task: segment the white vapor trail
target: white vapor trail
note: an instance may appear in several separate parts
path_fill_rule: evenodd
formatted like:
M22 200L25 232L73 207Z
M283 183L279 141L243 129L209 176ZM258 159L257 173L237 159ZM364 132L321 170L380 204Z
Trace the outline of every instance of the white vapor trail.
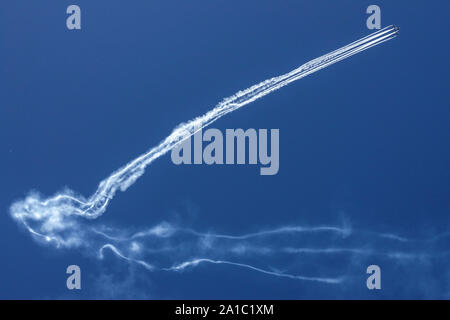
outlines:
M77 218L96 219L104 213L118 190L124 191L143 175L146 167L158 158L167 153L180 143L202 129L220 118L285 86L308 75L393 38L398 35L398 28L394 26L389 26L338 49L312 60L285 74L266 80L239 92L225 99L214 108L203 115L177 126L161 143L125 165L100 182L96 191L88 198L76 194L70 190L66 190L46 199L42 199L38 193L30 193L25 199L14 202L10 208L10 215L21 224L35 237L40 238L48 242L54 242L59 247L91 247L90 236L86 236L88 231ZM347 230L327 226L308 229L285 228L240 236L215 235L219 238L224 238L245 240L251 238L274 234L295 232L324 231L336 232L345 234ZM172 270L180 270L183 266L196 265L201 262L228 264L245 267L268 274L274 274L273 272L238 263L208 259L192 260L188 265L180 265ZM116 247L110 244L104 244L100 250L100 258L104 249L110 249L118 256L127 260L136 262L149 269L154 268L143 261L129 258L121 254ZM152 230L156 236L170 236L171 230ZM136 239L149 234L142 233L135 235ZM303 279L299 276L290 276L297 279Z
M275 229L269 230L265 230L258 232L242 235L232 235L216 234L200 233L194 230L188 229L183 230L194 235L201 236L219 238L225 239L242 240L253 238L279 234L305 233L328 232L337 233L345 236L349 234L350 230L338 227L332 226L305 227L299 226L287 226Z
M199 258L176 265L170 268L166 268L165 270L174 271L179 271L183 270L188 267L192 266L196 266L201 263L223 264L236 266L246 268L255 271L274 276L287 278L299 280L321 282L335 284L342 282L344 278L342 277L332 278L312 277L295 275L266 270L249 265L248 264L238 263L228 261L207 259L203 258Z
M158 268L162 271L175 271L180 272L189 267L193 267L203 263L220 264L236 266L256 271L261 273L278 277L300 280L336 284L341 283L344 279L344 277L327 278L321 277L313 277L297 275L286 273L267 270L247 264L223 260L217 260L206 258L196 258L168 267ZM110 249L116 256L129 262L133 262L143 266L145 268L150 271L155 270L155 267L141 260L139 260L125 256L118 248L111 244L106 244L99 249L99 258L103 260L104 256L103 251L106 249Z

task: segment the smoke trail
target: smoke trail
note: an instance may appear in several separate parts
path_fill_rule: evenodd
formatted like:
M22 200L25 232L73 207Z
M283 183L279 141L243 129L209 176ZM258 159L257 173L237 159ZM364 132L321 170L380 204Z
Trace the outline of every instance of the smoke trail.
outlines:
M168 267L159 268L162 271L174 271L179 272L190 267L194 267L203 263L220 264L236 266L256 271L261 273L278 277L300 280L326 283L333 284L341 283L344 279L343 277L330 278L314 277L295 275L287 273L266 270L247 264L223 260L215 260L207 258L196 258ZM110 249L116 256L128 262L132 262L141 265L149 271L154 271L155 267L150 265L144 261L131 258L124 255L118 248L111 244L105 244L99 251L99 258L103 260L104 256L103 251L106 249Z
M266 270L262 269L249 265L245 264L219 260L214 260L202 258L201 259L197 259L190 261L184 262L181 264L172 267L166 270L175 271L179 271L191 266L195 266L201 263L224 264L236 266L246 268L255 271L279 277L283 277L292 279L310 281L321 282L333 284L341 283L344 279L341 277L335 278L331 278L311 277L294 275Z
M76 194L72 191L66 190L48 199L43 199L36 193L31 193L24 199L13 203L10 208L10 213L13 218L20 223L35 237L50 243L54 243L59 247L91 247L92 230L85 228L78 218L96 219L104 213L118 190L124 191L134 183L143 174L147 166L204 127L209 125L221 117L242 107L262 97L308 75L393 38L398 34L398 28L394 26L389 26L334 51L312 60L295 69L288 73L264 81L239 92L225 99L214 108L203 115L178 126L158 145L130 162L99 183L97 190L88 199ZM252 238L287 232L305 232L309 230L291 229L287 228L237 237L221 235L216 235L217 238L224 238L244 240ZM122 255L118 249L111 245L102 245L100 253L107 248L112 250L115 254L126 260L139 263L148 269L152 269L151 265L139 260ZM170 237L172 231L163 228L152 231L154 235ZM189 265L195 265L199 262L225 263L243 266L242 264L209 259L202 259ZM324 227L317 227L315 231L346 232L342 230ZM135 235L136 240L146 234ZM252 266L253 270L265 271Z
M124 235L122 230L110 230L114 235L92 228L92 232L122 247L134 248L127 251L137 251L140 247L137 241L145 244L146 249L153 244L160 249L150 251L154 253L179 249L179 245L174 245L175 242L187 244L198 247L193 252L205 251L207 249L224 252L232 252L236 254L244 254L250 251L261 255L284 254L343 254L350 253L360 255L381 255L393 258L421 258L432 255L424 249L422 253L417 253L420 245L429 245L431 241L440 235L429 238L417 239L410 239L393 234L387 238L385 233L368 232L363 230L356 230L351 233L344 228L337 226L319 226L315 227L301 226L288 226L239 235L220 234L211 232L202 232L191 229L183 228L164 222L148 230L142 231L128 235ZM312 239L314 234L320 234L320 238L330 238L337 242L347 243L354 246L315 247L292 247L296 242L304 243L306 239ZM366 239L366 244L374 243L374 247L378 241L383 240L383 244L390 243L389 247L398 247L399 244L404 251L382 251L367 247L355 246L359 244L361 238ZM412 248L414 253L408 253L408 244ZM161 248L160 243L165 243L170 245ZM287 241L290 246L282 246Z
M239 267L267 275L288 279L331 284L339 284L350 281L349 270L356 261L356 274L361 272L358 268L374 260L385 264L425 266L433 262L448 258L448 251L442 252L431 246L429 240L435 238L409 239L394 234L390 237L385 237L385 233L369 232L357 229L347 233L348 228L335 225L311 227L299 226L280 227L241 235L230 235L189 229L163 222L147 230L125 234L122 229L92 230L96 235L109 242L101 247L97 255L102 259L106 257L106 248L116 257L126 262L143 266L148 271L182 272L204 264L225 265ZM316 276L301 266L319 266L331 275L325 276ZM326 244L321 247L320 242ZM338 260L341 265L336 266ZM308 246L309 242L315 245Z

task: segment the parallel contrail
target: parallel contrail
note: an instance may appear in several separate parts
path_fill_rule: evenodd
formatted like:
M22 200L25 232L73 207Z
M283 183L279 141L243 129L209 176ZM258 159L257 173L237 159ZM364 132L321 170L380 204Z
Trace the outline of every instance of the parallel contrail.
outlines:
M398 28L394 26L389 26L334 51L312 60L293 70L283 75L271 78L239 92L225 99L205 114L178 126L158 145L130 162L99 183L97 190L88 199L76 194L70 190L66 190L44 200L36 193L29 194L25 199L14 202L10 208L10 213L13 218L24 226L33 236L41 238L49 242L55 242L58 246L67 247L83 246L90 247L88 232L76 217L95 219L102 215L118 190L124 191L134 183L138 178L144 174L145 168L155 160L168 152L203 128L209 125L223 116L265 96L293 82L351 56L396 37L398 33ZM102 247L100 252L107 248L126 260L136 262L151 270L151 266L143 261L128 258L120 253L114 246L107 244ZM246 239L268 235L264 232L237 237L216 234L216 238L241 239ZM200 262L231 264L238 266L246 266L239 263L207 259L201 259L188 265L196 265ZM272 230L268 234L276 234L309 231L305 229L285 229ZM344 233L348 231L334 228L318 227L312 231L322 231ZM270 274L274 273L246 265L251 269Z
M266 80L249 88L239 92L225 99L214 108L205 114L179 126L166 138L158 145L121 168L100 183L95 193L87 200L80 196L76 196L71 192L64 192L43 201L36 195L30 195L24 200L16 202L10 207L13 218L23 223L32 234L44 236L51 240L55 240L52 235L47 235L57 227L64 227L60 223L65 217L75 215L90 218L96 218L105 212L106 208L118 189L124 191L131 185L143 174L146 167L156 159L170 151L178 144L223 116L244 106L286 85L337 62L395 37L398 33L398 28L394 26L389 26L339 49L315 59L286 74ZM51 231L41 233L32 228L26 221L40 221L44 230Z

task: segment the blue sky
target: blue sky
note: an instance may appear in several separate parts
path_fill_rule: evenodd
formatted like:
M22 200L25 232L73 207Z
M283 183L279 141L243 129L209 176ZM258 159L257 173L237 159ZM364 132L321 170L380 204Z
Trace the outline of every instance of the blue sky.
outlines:
M270 267L277 271L313 276L345 276L348 281L334 285L276 277L236 266L204 264L180 272L148 271L134 263L127 263L108 252L101 261L88 249L60 249L35 241L9 215L9 206L33 189L48 197L67 187L87 197L94 192L99 182L118 168L160 142L176 125L208 111L221 99L261 81L289 71L309 60L371 33L367 30L365 9L373 2L359 1L134 1L126 4L122 1L95 2L76 0L82 11L82 30L70 31L65 27L66 7L74 2L27 1L19 0L0 3L0 131L1 163L0 204L0 298L53 299L63 298L250 299L356 298L449 298L450 274L447 269L449 237L434 238L448 232L450 140L448 83L450 66L447 22L450 5L447 1L401 3L381 0L382 26L400 25L400 36L300 80L215 122L213 128L280 128L280 171L275 176L260 176L258 166L174 166L168 154L155 161L131 188L118 195L98 222L128 232L140 230L163 223L210 233L239 235L286 226L351 226L351 235L305 234L265 240L251 245L277 246L300 246L304 248L354 248L366 254L351 253L229 257L234 261ZM67 265L78 264L82 271L82 291L74 292L65 289ZM382 268L382 290L367 291L365 269L372 263ZM196 250L196 240L179 238L177 244L191 244L183 256L198 257L208 253ZM384 234L398 235L409 241L393 241ZM149 255L149 263L164 261L162 257Z

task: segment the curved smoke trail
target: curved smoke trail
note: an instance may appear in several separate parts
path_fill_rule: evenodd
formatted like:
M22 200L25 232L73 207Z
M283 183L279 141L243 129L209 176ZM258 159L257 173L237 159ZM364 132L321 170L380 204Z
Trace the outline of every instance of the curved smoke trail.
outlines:
M333 284L341 283L348 279L338 271L338 275L331 277L308 276L295 274L299 264L315 265L317 257L321 264L326 258L336 263L335 257L348 262L364 259L369 260L376 257L377 261L392 261L396 263L428 263L434 260L448 257L449 252L436 250L439 240L445 245L446 234L423 239L414 239L402 237L395 234L375 233L362 230L352 230L349 225L295 226L287 226L239 235L233 235L210 232L204 232L163 222L149 229L127 234L122 229L106 228L91 228L87 231L92 232L90 238L91 242L97 242L100 249L96 252L101 260L105 257L106 250L125 261L137 264L150 271L181 271L204 264L219 264L236 266L269 275L285 278ZM315 243L315 245L305 247L305 243ZM319 246L322 241L325 246Z
M97 190L88 199L67 190L47 199L42 199L37 193L31 193L24 199L13 203L10 208L10 213L13 218L24 226L31 234L48 242L54 242L60 247L89 246L88 239L88 231L81 227L78 218L96 219L103 214L118 190L124 191L143 175L146 167L155 160L168 152L181 142L190 137L204 127L209 125L221 117L242 107L262 97L310 74L395 37L398 33L398 28L394 26L389 26L334 51L312 60L288 73L264 81L237 93L225 99L214 108L203 115L180 125L158 145L130 162L99 183ZM198 259L186 264L182 264L173 269L179 270L183 266L196 265L201 262L233 264L237 266L243 266L242 264L210 259ZM125 256L112 244L103 245L100 253L106 248L110 249L117 255L125 259L132 259ZM252 269L270 274L274 274L272 272L249 266ZM142 260L139 264L145 264Z

